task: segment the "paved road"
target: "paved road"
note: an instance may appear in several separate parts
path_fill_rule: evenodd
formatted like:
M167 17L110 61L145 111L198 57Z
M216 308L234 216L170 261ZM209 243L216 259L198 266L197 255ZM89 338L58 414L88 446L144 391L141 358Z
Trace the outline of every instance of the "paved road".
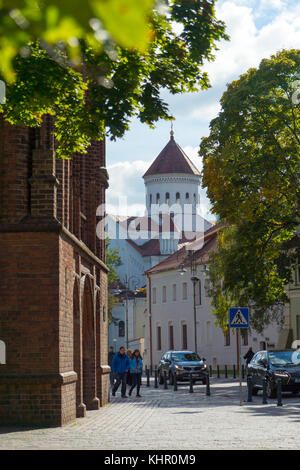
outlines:
M174 393L172 389L167 390L142 387L142 399L131 398L126 400L119 397L113 398L110 404L98 411L89 411L86 418L77 420L73 423L62 428L40 429L21 429L0 427L0 449L105 449L109 450L120 449L180 450L195 449L300 449L300 435L299 431L300 415L300 397L283 396L283 407L276 407L276 400L269 400L269 405L262 405L262 398L259 393L252 403L239 406L238 383L232 380L212 379L211 397L205 396L205 386L196 386L192 395L188 391L188 385ZM246 387L244 387L244 398L247 398Z

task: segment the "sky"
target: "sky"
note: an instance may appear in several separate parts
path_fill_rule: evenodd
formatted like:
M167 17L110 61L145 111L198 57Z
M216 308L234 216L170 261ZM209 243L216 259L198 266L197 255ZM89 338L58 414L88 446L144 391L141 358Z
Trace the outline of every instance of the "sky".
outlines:
M300 47L300 0L218 0L216 6L216 17L225 22L230 41L219 41L215 61L205 64L204 70L208 72L212 87L206 91L190 94L170 95L163 90L161 95L169 105L170 112L175 118L174 127L175 139L201 171L202 162L198 154L199 143L202 137L209 135L209 122L217 116L220 109L219 101L228 84L252 67L258 67L261 60L281 50ZM107 140L107 167L110 177L110 186L107 192L107 213L120 213L118 198L127 196L129 215L142 215L144 210L145 196L144 184L142 176L169 140L170 134L170 122L159 121L154 130L134 119L130 129L123 138L113 142ZM200 189L202 214L208 219L212 219L209 201L206 196L205 189Z

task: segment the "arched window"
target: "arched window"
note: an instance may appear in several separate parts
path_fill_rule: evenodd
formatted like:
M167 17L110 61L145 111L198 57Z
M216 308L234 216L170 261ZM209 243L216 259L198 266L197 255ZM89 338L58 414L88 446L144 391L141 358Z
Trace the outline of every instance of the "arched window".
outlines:
M6 346L4 342L5 341L0 340L0 364L6 364Z
M150 205L152 205L152 194L150 194Z
M170 195L168 191L165 195L165 203L169 205L170 199Z
M190 200L189 196L189 193L186 193L186 202L189 203L189 198Z
M176 194L176 203L180 203L180 194L178 191Z
M125 325L124 321L119 321L119 325L118 323L119 329L119 337L124 337L125 335Z
M156 196L156 204L159 204L160 202L160 193L157 193Z
M194 203L198 202L196 200L196 194L194 193L193 195Z

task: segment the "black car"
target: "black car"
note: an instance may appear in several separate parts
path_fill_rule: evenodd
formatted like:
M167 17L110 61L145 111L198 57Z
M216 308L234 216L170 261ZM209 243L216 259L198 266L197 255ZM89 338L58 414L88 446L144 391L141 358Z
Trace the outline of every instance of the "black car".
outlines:
M198 355L198 354L192 351L167 351L162 357L158 367L158 378L161 385L164 381L164 371L166 371L170 384L174 384L174 375L176 370L177 381L186 381L190 380L190 375L192 372L192 378L194 383L199 380L204 384L206 384L207 378L207 367L203 360Z
M282 378L282 390L291 392L297 394L300 390L300 352L293 350L274 350L270 351L260 351L255 354L248 366L248 375L252 376L253 386L252 391L253 395L257 394L258 390L262 389L263 385L263 380L266 376L267 382L267 396L270 398L275 398L277 394L277 380Z

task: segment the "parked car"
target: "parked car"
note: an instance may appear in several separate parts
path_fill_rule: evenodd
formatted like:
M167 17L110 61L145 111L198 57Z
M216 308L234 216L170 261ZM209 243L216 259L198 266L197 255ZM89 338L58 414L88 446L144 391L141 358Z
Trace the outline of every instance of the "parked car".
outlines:
M297 394L300 390L300 352L293 350L274 350L270 351L260 351L255 354L248 366L248 375L252 376L253 386L252 391L253 395L257 394L258 390L262 389L263 385L263 380L266 376L267 382L267 396L270 398L275 398L277 394L277 380L282 378L282 391L288 391Z
M186 381L190 380L190 374L192 373L193 382L200 380L204 384L206 384L207 378L207 367L204 359L201 359L198 354L192 351L167 351L162 357L158 367L158 380L161 385L164 381L164 371L166 371L170 384L174 384L174 375L176 370L177 381Z

